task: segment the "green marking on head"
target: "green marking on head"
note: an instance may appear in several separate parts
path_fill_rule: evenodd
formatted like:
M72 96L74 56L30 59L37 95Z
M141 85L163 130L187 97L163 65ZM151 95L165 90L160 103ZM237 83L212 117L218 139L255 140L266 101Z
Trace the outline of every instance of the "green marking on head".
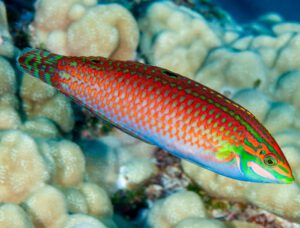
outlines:
M76 61L72 61L71 63L70 61L70 66L75 67L77 67L78 63Z
M49 52L37 49L32 49L28 48L23 50L21 54L18 58L18 63L21 70L32 75L33 76L41 79L50 84L51 84L51 78L54 74L56 70L57 66L57 61L62 58L64 57L62 56L53 54Z
M286 173L288 174L289 172L286 168L279 164L278 166L281 168L279 169L281 169Z
M234 146L232 146L232 145L228 143L224 143L222 147L217 151L215 155L218 160L223 160L228 158L231 154L235 152Z
M49 73L45 73L44 75L44 79L47 83L51 85L52 84L51 81L51 75Z

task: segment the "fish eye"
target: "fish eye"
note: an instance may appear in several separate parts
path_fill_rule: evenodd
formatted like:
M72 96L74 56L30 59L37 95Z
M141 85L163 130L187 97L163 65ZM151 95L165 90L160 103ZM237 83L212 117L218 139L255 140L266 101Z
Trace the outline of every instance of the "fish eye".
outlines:
M264 157L264 163L268 166L272 166L270 167L277 165L277 161L276 157L272 154L269 154Z

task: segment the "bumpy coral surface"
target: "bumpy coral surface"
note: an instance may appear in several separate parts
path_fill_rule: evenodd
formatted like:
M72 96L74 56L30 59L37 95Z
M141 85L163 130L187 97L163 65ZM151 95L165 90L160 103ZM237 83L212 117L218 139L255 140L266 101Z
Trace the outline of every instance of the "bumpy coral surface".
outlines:
M179 7L169 2L163 2L150 5L147 11L146 17L140 20L139 24L142 32L141 43L142 50L147 56L151 64L161 66L190 77L193 77L203 63L206 55L209 49L219 46L221 42L217 35L209 26L202 16L183 7ZM155 37L155 41L153 44L153 37Z
M113 4L97 5L97 1L93 0L68 0L62 2L58 0L40 0L36 2L36 16L31 28L32 30L32 44L39 47L42 46L55 53L68 55L89 56L101 56L124 60L135 59L135 54L139 39L139 33L136 21L128 10L119 4Z
M56 90L35 78L31 77L28 75L24 75L22 82L21 92L21 96L23 101L23 106L27 116L31 119L38 117L46 118L51 120L60 127L61 131L67 132L72 129L74 124L73 111L71 108L71 105L68 99L64 96L56 91Z
M149 223L154 227L170 227L174 226L184 219L196 217L204 218L206 217L205 213L205 209L202 201L200 197L196 193L190 192L180 192L174 194L167 198L156 202L151 211L149 215Z
M1 137L0 146L1 175L1 198L0 196L1 202L13 202L20 203L34 190L43 185L43 183L47 180L49 175L47 171L46 165L39 153L36 142L29 136L19 131L12 131L3 132Z

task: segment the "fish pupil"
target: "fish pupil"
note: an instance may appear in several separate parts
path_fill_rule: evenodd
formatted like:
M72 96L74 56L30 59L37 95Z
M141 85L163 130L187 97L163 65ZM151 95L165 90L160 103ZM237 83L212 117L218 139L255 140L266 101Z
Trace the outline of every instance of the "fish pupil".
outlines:
M276 162L276 158L271 155L269 155L265 157L264 162L265 164L269 166L273 166L276 165L277 161Z
M266 162L268 162L268 164L272 165L273 163L274 162L270 159Z

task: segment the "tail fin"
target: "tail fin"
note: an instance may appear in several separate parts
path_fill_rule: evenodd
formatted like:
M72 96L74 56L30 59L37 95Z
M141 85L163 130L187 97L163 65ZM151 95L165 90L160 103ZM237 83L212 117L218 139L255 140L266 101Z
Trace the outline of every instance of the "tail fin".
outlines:
M33 76L41 79L49 84L51 84L51 78L54 74L56 69L57 69L57 61L62 58L63 58L63 56L50 53L50 52L42 50L29 48L25 48L25 49L21 51L20 55L17 58L17 63L20 70L27 73L31 74Z

